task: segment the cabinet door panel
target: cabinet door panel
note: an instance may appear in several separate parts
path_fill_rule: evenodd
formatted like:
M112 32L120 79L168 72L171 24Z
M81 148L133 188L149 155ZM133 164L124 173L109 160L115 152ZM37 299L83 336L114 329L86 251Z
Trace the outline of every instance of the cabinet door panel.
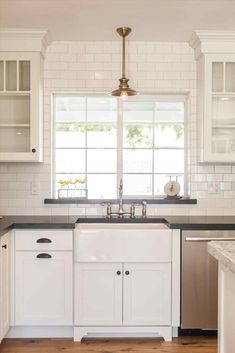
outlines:
M40 53L35 52L29 53L16 53L1 53L0 70L0 76L3 82L0 88L0 160L6 162L42 162L42 99L42 66L43 62Z
M201 162L234 162L235 158L235 137L234 130L235 126L234 105L234 99L233 95L235 91L235 54L224 54L206 54L198 60L198 108L198 120L201 124L202 133L201 135L201 149L202 155Z
M122 325L122 264L95 264L76 264L75 269L75 325ZM117 271L121 271L118 276Z
M72 325L72 252L49 252L50 258L37 258L39 252L25 252L16 252L16 258L15 263L16 267L15 272L16 277L15 284L15 325Z
M124 291L123 301L123 321L124 325L171 325L171 263L159 264L151 264L124 264Z
M1 257L0 255L1 267L0 265L1 271L0 276L1 280L0 287L0 297L1 299L0 304L1 302L0 309L0 322L1 328L0 333L2 337L3 338L6 334L9 328L10 317L10 250L9 233L2 237L0 242L1 248L0 247Z

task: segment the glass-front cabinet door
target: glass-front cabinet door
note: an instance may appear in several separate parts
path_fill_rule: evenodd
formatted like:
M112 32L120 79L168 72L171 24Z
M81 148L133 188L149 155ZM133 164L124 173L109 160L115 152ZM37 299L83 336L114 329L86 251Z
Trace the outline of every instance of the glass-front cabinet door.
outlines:
M0 53L0 161L11 161L20 162L24 161L41 162L40 119L40 87L41 83L40 74L40 55L36 54L26 54L20 55L20 53Z
M204 117L204 162L235 162L235 55L207 55L205 59L205 78L204 82L205 88Z

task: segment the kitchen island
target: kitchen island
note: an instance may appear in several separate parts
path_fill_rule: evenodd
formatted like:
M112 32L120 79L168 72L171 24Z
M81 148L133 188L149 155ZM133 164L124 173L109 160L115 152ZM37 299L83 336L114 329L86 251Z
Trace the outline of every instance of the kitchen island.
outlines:
M208 243L208 250L210 254L218 260L219 264L219 284L218 307L218 320L219 324L218 329L219 334L218 351L220 353L233 353L235 345L235 300L234 302L235 294L235 242L215 242Z

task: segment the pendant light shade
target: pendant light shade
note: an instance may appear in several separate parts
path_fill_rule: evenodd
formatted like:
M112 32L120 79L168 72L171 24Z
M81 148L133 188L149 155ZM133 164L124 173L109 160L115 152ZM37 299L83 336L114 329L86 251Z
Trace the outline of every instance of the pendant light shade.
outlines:
M130 88L128 84L129 80L129 79L126 78L125 71L125 40L126 36L128 36L131 31L131 28L125 27L120 27L122 28L117 28L118 35L119 34L122 38L122 76L119 80L120 84L119 83L118 89L114 90L111 92L111 96L117 96L122 97L133 96L137 94L138 94L138 92Z

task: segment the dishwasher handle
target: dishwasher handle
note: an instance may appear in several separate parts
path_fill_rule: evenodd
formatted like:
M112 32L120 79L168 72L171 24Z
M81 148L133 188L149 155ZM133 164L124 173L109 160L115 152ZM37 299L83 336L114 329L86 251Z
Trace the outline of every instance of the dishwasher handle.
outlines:
M235 241L235 237L187 237L186 235L185 240L185 241L192 242L200 242L217 241Z

